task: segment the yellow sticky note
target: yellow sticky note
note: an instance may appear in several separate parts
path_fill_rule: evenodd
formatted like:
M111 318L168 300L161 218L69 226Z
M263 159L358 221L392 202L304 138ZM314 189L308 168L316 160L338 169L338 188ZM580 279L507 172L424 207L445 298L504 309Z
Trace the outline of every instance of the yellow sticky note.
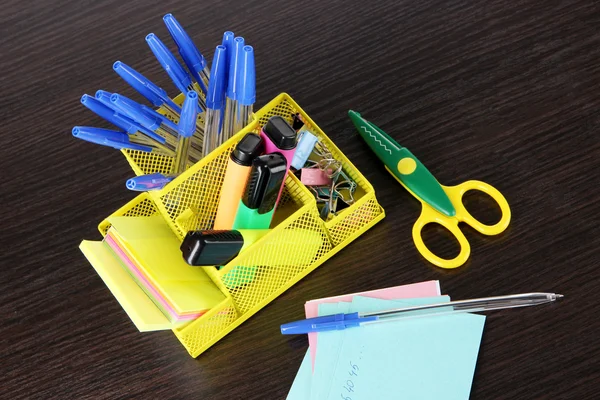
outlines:
M140 332L174 329L177 325L170 322L148 297L123 268L108 246L104 242L90 241L83 241L80 245L81 250L132 321Z

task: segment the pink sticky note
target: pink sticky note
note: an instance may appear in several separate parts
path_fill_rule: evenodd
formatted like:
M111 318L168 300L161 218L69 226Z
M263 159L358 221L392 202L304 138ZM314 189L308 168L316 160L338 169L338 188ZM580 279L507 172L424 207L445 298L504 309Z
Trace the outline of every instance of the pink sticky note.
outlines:
M305 310L306 318L318 317L318 305L323 303L350 302L354 296L363 296L386 300L441 296L439 281L427 281L418 283L370 291L312 300L305 303ZM317 333L308 333L311 360L313 371L317 347Z
M124 261L126 266L137 278L152 295L150 297L155 299L160 302L163 309L171 315L166 317L172 322L188 321L199 318L204 312L193 314L189 314L179 315L176 311L159 292L147 279L141 272L127 254L123 251L119 245L109 234L105 238L106 243L111 247L111 249L117 253L122 261Z

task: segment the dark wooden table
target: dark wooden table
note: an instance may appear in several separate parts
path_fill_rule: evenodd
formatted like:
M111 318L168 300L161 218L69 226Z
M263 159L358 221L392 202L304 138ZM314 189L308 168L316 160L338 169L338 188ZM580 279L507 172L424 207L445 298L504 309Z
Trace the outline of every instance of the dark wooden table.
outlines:
M280 323L302 317L305 300L432 279L440 280L443 291L458 299L535 291L555 291L566 295L562 304L523 310L495 312L487 318L471 399L598 399L600 376L598 293L600 289L599 237L600 103L600 8L594 0L550 1L345 1L207 0L199 2L62 0L28 5L16 0L6 0L0 10L0 113L3 126L0 137L1 195L0 399L281 399L286 396L307 346L306 337L284 337L277 332ZM227 28L246 37L257 53L258 107L284 90L292 95L373 184L387 215L386 219L195 360L190 357L171 332L139 334L77 247L82 239L99 239L96 224L134 196L123 184L132 174L121 153L75 140L69 132L74 125L109 126L79 104L79 96L104 88L140 99L110 68L119 59L142 71L173 94L175 89L145 44L144 36L151 31L168 40L161 17L172 11L208 56ZM514 219L505 234L487 239L466 227L473 251L468 264L456 270L441 270L425 262L412 244L411 229L421 206L390 177L357 135L345 112L350 108L357 109L413 151L444 184L456 184L468 179L480 179L495 185L510 202ZM427 242L446 255L455 251L450 238L430 228ZM471 209L483 218L493 218L480 198L468 198Z

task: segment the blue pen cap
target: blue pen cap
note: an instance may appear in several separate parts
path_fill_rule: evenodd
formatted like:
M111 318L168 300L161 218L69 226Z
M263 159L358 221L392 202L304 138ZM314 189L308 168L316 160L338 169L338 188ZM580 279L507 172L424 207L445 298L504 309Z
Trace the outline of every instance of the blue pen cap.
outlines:
M236 74L236 86L235 91L238 102L242 105L245 106L253 105L256 97L255 84L255 69L254 50L252 46L247 45L242 48L242 59L238 61L238 71Z
M225 46L220 45L216 47L211 68L209 86L206 99L206 107L214 110L223 108L225 97L225 75L227 64L227 50Z
M143 111L140 104L120 94L115 93L111 95L110 100L114 107L120 112L124 114L138 123L142 126L152 131L156 130L160 126L160 122L157 118L153 118Z
M169 128L175 131L179 130L178 129L177 124L176 124L171 120L164 115L163 115L152 109L144 105L140 105L141 109L147 114L153 118L157 119L159 125L165 125Z
M124 132L92 127L76 126L72 130L72 135L77 138L93 143L102 145L118 149L127 149L138 150L148 152L152 151L151 147L130 143L128 135Z
M206 66L206 60L199 51L188 34L178 22L172 14L167 14L162 18L177 46L180 54L188 69L192 75L202 87L204 84L202 79L199 72L203 71ZM202 89L206 92L206 87Z
M111 107L102 103L94 97L84 94L81 98L81 103L89 109L104 119L130 134L134 134L138 131L160 143L165 143L166 139L143 127L131 119L118 113ZM113 105L112 101L110 104Z
M234 44L232 53L232 57L230 61L227 91L227 97L234 100L237 100L237 95L236 91L237 87L236 84L238 69L238 64L242 59L243 49L245 42L243 37L234 37Z
M176 124L175 124L167 118L153 110L130 99L122 95L114 93L116 94L111 95L110 102L117 110L125 114L145 128L151 131L154 131L163 125L166 125L173 130L177 132L178 128Z
M187 92L188 88L192 83L190 75L184 70L175 57L155 34L151 33L146 36L146 41L157 59L177 87L182 92Z
M104 104L110 107L110 97L112 94L112 93L102 90L97 90L94 97Z
M223 35L222 44L226 49L227 59L226 61L224 82L225 90L227 90L228 83L229 71L230 66L234 48L234 33L230 31L226 31Z
M196 124L198 111L198 94L194 91L188 91L182 107L182 112L179 123L179 132L181 136L186 137L191 137L194 133L196 128Z
M172 110L180 114L181 110L179 106L172 101L165 90L156 85L141 74L121 61L117 61L112 65L115 72L137 91L156 107L160 107L164 104L168 105Z
M360 318L358 312L346 314L340 313L339 314L316 317L284 324L280 328L282 334L304 334L312 332L318 332L336 330L340 330L351 327L357 327L361 323L375 321L379 318L377 316L365 317Z
M127 180L126 182L126 186L129 190L136 191L141 191L156 190L161 189L168 183L174 179L174 176L166 176L160 173L151 174L138 176Z
M129 123L127 121L123 120L116 115L114 110L101 102L95 98L84 93L80 100L83 105L102 118L130 134L136 133L137 129Z

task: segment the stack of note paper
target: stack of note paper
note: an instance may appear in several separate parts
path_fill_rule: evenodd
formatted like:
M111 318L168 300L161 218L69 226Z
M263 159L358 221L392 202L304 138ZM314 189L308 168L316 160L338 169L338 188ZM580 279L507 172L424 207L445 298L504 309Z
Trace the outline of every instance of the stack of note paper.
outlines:
M485 316L465 313L439 316L430 316L373 324L337 331L329 331L309 334L309 347L288 395L287 400L369 400L373 399L446 400L468 399L484 325ZM386 289L310 301L305 304L306 318L339 313L370 312L451 301L448 296L442 296L438 280Z
M179 248L180 242L161 216L150 217L109 217L111 226L101 246L84 242L81 248L127 312L140 331L171 329L181 326L199 317L225 299L224 295L211 280L202 268L189 266L183 259Z

